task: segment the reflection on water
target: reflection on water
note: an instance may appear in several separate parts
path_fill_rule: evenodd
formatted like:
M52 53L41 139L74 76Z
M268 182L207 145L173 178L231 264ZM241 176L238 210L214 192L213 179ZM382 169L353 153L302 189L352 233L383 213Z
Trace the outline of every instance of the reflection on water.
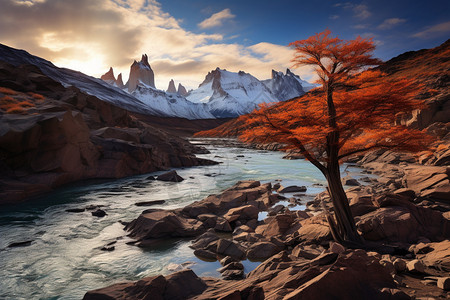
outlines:
M205 262L195 257L189 247L190 241L185 239L167 240L150 250L144 250L126 243L130 241L119 221L129 221L137 217L145 208L133 205L138 202L157 200L166 200L164 204L152 206L152 208L172 209L181 207L231 186L239 180L254 179L266 182L281 178L283 185L305 185L309 189L301 200L304 204L315 194L322 191L323 187L311 187L315 183L324 184L324 180L320 173L311 165L303 160L291 161L281 159L282 153L236 148L228 148L217 146L207 146L212 153L200 156L222 162L218 165L176 170L185 180L180 183L163 182L147 180L148 174L110 181L98 181L79 184L56 191L33 202L0 209L0 299L81 299L86 291L102 287L125 280L136 280L145 276L169 273L167 266L171 264L180 264L188 261L194 264L190 267L200 276L220 276L216 269L220 267L219 262ZM89 210L79 213L68 213L66 209L84 208L90 205L102 206L108 215L102 218L92 216ZM8 248L11 243L32 240L31 245L26 247ZM110 252L100 250L104 245L116 241L115 250ZM245 271L248 272L256 267L257 262L244 261ZM301 209L302 205L298 204L294 209Z

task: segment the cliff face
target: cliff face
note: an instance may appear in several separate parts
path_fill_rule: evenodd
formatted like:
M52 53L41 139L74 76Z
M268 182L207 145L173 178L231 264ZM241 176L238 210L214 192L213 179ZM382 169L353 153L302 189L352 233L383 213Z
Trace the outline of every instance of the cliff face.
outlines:
M150 66L148 62L148 56L145 54L143 54L140 62L134 61L130 68L130 72L129 79L127 83L128 91L133 92L136 88L139 83L142 83L151 87L155 88L154 73Z
M212 163L195 157L196 148L187 142L156 127L138 120L127 111L84 93L73 87L66 88L43 74L38 68L28 65L17 67L0 62L0 151L0 204L14 203L50 190L64 184L87 178L117 178L175 167L185 167Z
M450 40L448 40L440 46L433 48L407 52L395 57L378 67L380 70L387 73L391 78L406 77L414 79L417 83L417 87L423 90L420 97L427 100L428 104L428 108L420 111L416 111L411 115L405 117L400 121L404 124L418 128L423 129L436 122L445 123L450 122L450 75L448 71L450 68Z

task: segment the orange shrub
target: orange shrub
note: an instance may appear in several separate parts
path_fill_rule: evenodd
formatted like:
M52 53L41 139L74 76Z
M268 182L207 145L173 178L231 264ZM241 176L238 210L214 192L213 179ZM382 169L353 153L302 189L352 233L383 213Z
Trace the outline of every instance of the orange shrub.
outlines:
M11 89L3 87L0 87L0 93L2 93L8 95L16 95L17 93L17 92Z
M29 95L35 99L38 100L43 100L46 98L43 95L31 92L29 92L28 95Z

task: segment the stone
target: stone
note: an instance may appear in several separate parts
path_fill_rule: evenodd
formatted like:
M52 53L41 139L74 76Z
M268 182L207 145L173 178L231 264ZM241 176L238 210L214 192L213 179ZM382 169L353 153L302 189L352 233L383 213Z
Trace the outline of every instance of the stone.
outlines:
M280 188L276 191L279 193L289 193L302 192L306 192L307 190L308 189L304 186L297 186L293 185L293 186L284 187L280 186Z
M450 289L450 277L442 277L437 279L437 286L445 291L449 291Z
M8 249L9 248L23 247L30 246L32 244L33 240L26 240L28 241L16 242L12 243L8 245Z
M224 239L220 239L217 244L217 253L225 256L229 256L233 258L240 259L246 258L245 257L245 252L243 248L241 246L234 242L230 240Z
M160 275L158 276L147 277L135 282L119 283L103 288L87 292L84 296L82 300L115 299L150 299L159 300L168 299L179 300L186 299L200 294L208 287L203 280L196 276L192 270L187 269L172 274L165 277Z
M280 247L270 242L259 242L252 244L248 250L247 251L247 258L251 260L264 260L270 257L275 254L281 250Z
M425 273L425 268L422 262L416 259L407 263L406 266L408 271L414 273Z
M203 249L197 249L193 251L194 255L202 259L210 260L212 261L216 261L217 259L217 254L211 251Z
M199 249L206 248L210 243L218 240L219 238L214 232L208 231L207 231L195 239L189 247L193 249Z
M103 217L107 215L105 211L101 209L98 209L96 210L92 212L91 211L92 216L101 217Z
M148 206L164 204L165 202L165 200L152 200L154 201L150 201L138 202L134 204L137 206Z
M173 170L162 174L158 176L157 176L156 180L165 181L176 182L180 182L184 180L181 176L179 176L175 170Z
M295 246L293 250L292 251L292 255L296 257L301 257L310 260L314 259L320 255L324 250L324 248L313 244L314 245L304 245L300 244L296 246Z
M336 242L330 242L329 246L329 250L333 253L340 254L344 252L346 250L345 247L340 244Z
M130 237L141 240L168 237L189 237L196 236L204 232L205 230L202 222L195 219L190 219L183 216L172 211L154 209L150 209L128 224L124 229L130 232Z
M348 176L343 178L342 177L342 181L343 185L352 186L360 186L361 184L355 179Z
M244 267L242 263L240 262L231 262L218 269L216 270L220 273L222 273L227 270L244 270Z
M83 212L87 209L83 208L74 208L72 209L66 209L66 212L77 213Z
M450 240L445 240L441 242L431 243L426 245L432 250L425 253L416 255L423 263L423 264L429 268L432 268L446 272L450 272Z
M238 280L243 278L244 276L244 271L242 270L227 270L222 273L222 278L225 280Z
M388 194L375 199L380 208L374 211L361 216L356 225L364 238L373 241L378 241L382 240L408 243L413 244L423 237L433 240L439 240L445 237L450 237L450 221L443 217L443 213L427 208L417 206L406 199L399 195Z
M223 217L229 222L233 222L237 220L248 220L257 219L259 211L258 210L255 206L251 205L244 205L246 206L242 206L230 209Z
M406 263L403 259L399 258L396 258L393 263L393 265L397 273L401 273L405 271L406 269Z

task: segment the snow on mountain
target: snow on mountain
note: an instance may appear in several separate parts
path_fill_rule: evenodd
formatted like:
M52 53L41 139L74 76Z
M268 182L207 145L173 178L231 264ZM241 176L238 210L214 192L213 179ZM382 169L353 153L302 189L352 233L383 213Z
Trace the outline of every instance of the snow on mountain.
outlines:
M190 101L197 103L203 103L207 104L210 111L215 117L233 117L251 112L260 103L267 103L276 101L276 98L270 90L260 81L251 75L242 71L235 73L217 68L208 73L205 79L196 90L189 92L186 98Z
M272 70L272 78L262 81L275 96L278 101L283 101L288 100L301 95L305 93L304 91L299 77L291 72L287 68L286 75L281 72L277 72L274 70Z
M209 111L207 105L200 103L192 103L182 96L175 93L169 93L152 87L140 82L131 94L138 99L150 107L162 111L168 116L181 117L192 119L197 119L216 118Z
M16 49L0 44L0 60L13 65L18 66L24 64L29 64L34 65L40 69L44 74L66 87L73 86L90 95L95 96L100 99L131 111L138 112L151 115L166 116L164 112L153 108L143 103L128 93L119 88L109 84L100 79L89 76L77 71L64 68L55 67L51 62L30 54L23 50Z

